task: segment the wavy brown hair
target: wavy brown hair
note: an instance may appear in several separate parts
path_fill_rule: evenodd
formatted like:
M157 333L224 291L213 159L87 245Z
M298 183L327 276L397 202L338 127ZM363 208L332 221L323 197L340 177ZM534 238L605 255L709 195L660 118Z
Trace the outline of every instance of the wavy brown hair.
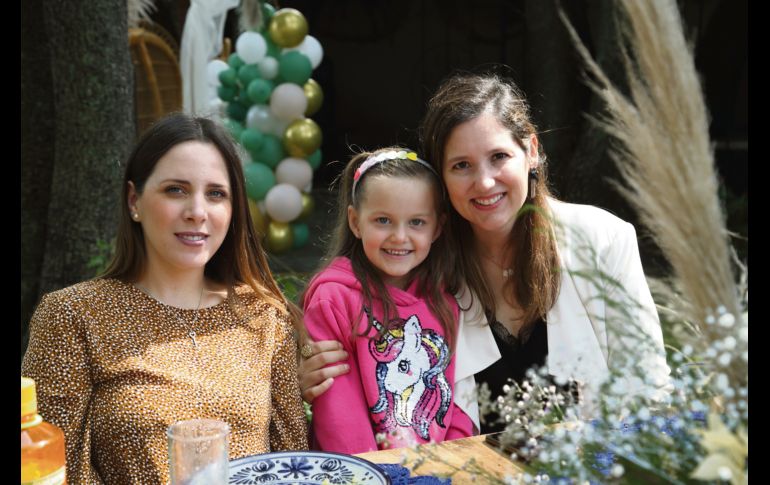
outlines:
M398 147L388 147L369 152L363 152L353 156L337 179L338 201L335 227L322 269L330 264L335 257L343 256L350 259L355 276L361 284L365 307L371 308L373 298L381 301L383 310L382 320L383 334L399 321L395 306L377 269L366 257L361 240L354 235L348 223L348 207L352 206L359 211L366 198L367 181L380 177L418 178L427 182L434 195L439 225L446 219L444 212L444 193L440 177L426 166L408 159L392 159L374 165L361 175L356 185L355 199L352 193L355 172L362 163L371 156L388 151L410 150ZM411 271L411 279L417 281L417 294L426 299L429 308L441 325L451 350L456 337L457 325L443 292L454 294L459 288L445 285L450 260L447 256L446 227L442 227L442 232L433 243L426 259ZM351 322L355 335L367 335L373 326L373 316L370 311L367 316L367 328L357 333L356 322ZM304 304L305 296L304 292L300 300Z
M234 286L245 284L250 286L256 295L285 313L289 313L296 329L301 330L301 311L285 299L278 287L269 268L265 254L251 220L245 192L244 177L240 158L233 140L224 128L214 121L181 113L173 113L155 123L142 135L129 156L126 163L120 203L119 224L116 239L115 254L109 266L101 276L132 282L136 281L146 268L147 258L144 236L141 224L130 219L128 203L128 183L132 182L140 195L143 191L146 183L161 158L174 147L184 142L195 141L213 145L220 153L227 169L231 188L232 214L227 234L220 247L206 265L204 271L205 276L226 286L229 300L236 305L238 301Z
M444 80L430 100L420 128L420 139L423 146L423 152L438 173L442 173L446 143L454 128L485 113L492 113L500 123L509 130L514 140L524 148L524 140L537 133L529 115L529 108L522 93L512 81L493 74L475 74L457 73ZM510 235L511 267L515 269L513 276L504 283L504 294L507 302L523 311L523 336L531 330L531 324L540 318L544 319L556 300L560 288L559 259L547 202L551 195L548 189L545 156L540 145L538 145L538 179L534 198L528 197L527 202L518 215ZM452 247L451 252L459 255L460 264L454 266L448 281L449 286L457 287L465 281L488 315L494 315L496 311L494 296L484 276L476 249L470 224L449 204L451 234L446 238Z

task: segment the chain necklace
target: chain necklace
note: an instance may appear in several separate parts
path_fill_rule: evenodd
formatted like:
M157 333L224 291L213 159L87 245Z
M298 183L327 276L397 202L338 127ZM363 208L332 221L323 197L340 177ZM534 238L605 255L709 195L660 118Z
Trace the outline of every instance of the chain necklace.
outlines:
M512 268L505 268L501 265L499 264L491 258L483 254L480 254L482 257L491 263L499 269L502 273L502 275L503 279L507 279L511 276L513 275L514 271Z
M175 315L178 322L184 327L188 327L188 335L192 341L194 347L197 351L198 347L196 337L197 335L195 330L199 315L199 311L201 303L205 285L202 285L197 306L194 312L192 323L188 326L182 317L180 308ZM136 287L160 303L160 300L153 295L148 289L136 283L134 283Z
M188 326L181 315L182 309L176 309L174 315L179 323L184 327L188 328L187 336L192 340L194 349L193 356L195 369L201 370L201 357L197 344L195 328L198 320L200 307L205 285L202 285L198 303L194 313L192 324ZM195 393L195 406L196 412L201 418L202 406L202 396L200 381L194 385ZM149 290L134 282L135 286L150 297L167 307L171 307L162 302L152 294Z

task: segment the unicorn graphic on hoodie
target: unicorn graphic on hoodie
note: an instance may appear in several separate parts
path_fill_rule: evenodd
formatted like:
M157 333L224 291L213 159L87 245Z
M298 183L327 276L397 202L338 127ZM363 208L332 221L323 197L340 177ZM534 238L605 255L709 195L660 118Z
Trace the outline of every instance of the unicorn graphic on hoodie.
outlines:
M398 426L411 428L425 440L429 440L429 427L434 419L441 428L446 427L443 421L452 400L452 391L444 372L450 360L449 349L443 337L430 329L423 330L417 315L411 315L407 320L402 320L392 328L384 332L381 338L369 340L369 351L376 361L376 379L379 391L377 401L369 410L374 413L385 413L385 417L378 423L381 431L393 431ZM383 328L381 322L374 319L374 327L381 332Z

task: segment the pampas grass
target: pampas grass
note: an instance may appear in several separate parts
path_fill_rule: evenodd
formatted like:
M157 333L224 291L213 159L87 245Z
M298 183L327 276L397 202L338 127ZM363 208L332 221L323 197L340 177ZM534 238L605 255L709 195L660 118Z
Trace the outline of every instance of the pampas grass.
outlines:
M703 324L721 305L738 318L740 314L739 290L731 266L731 252L724 217L719 203L712 147L708 133L708 117L692 54L685 39L677 6L673 0L619 0L627 14L621 20L622 38L619 42L630 87L630 96L626 97L610 81L590 55L562 12L562 16L591 77L587 84L606 102L607 114L594 120L619 142L611 153L626 183L618 188L640 214L641 220L649 229L673 268L674 277L670 283L674 294L681 295L679 311L707 336L711 326Z
M141 20L150 20L150 13L154 11L156 7L154 4L154 0L127 0L127 7L128 27L138 27Z

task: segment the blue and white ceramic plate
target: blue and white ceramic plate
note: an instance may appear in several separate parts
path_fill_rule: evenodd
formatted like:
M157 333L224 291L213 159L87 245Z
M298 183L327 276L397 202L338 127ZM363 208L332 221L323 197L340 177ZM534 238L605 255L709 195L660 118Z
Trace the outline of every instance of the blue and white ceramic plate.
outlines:
M229 464L229 485L251 485L255 484L286 485L390 485L390 478L372 463L363 459L343 454L309 451L289 451L257 455L233 460Z

